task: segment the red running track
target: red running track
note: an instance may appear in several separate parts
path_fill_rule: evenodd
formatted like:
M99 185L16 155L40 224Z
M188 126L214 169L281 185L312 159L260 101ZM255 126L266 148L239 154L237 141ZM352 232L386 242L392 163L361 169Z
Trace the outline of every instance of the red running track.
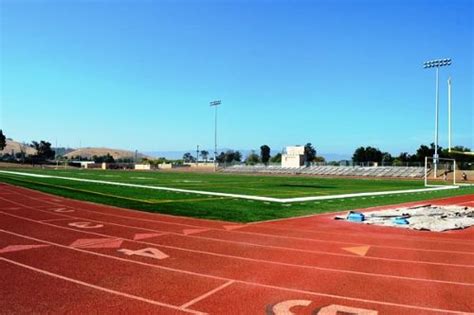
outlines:
M238 224L147 213L71 200L0 183L0 313L75 313L240 314L460 314L474 313L474 229L441 233L423 232L354 224L333 220L334 213L248 224ZM474 205L474 195L416 203Z

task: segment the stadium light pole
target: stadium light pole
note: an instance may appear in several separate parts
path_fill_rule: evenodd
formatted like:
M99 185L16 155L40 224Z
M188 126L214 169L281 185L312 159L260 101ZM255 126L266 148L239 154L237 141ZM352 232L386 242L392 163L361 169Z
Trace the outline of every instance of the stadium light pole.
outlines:
M448 84L448 150L451 154L452 141L451 143L452 129L452 119L451 112L452 108L451 97L451 77L449 77L447 82Z
M210 106L215 108L215 129L214 138L215 142L214 149L214 171L218 170L217 169L217 159L216 161L217 153L217 107L222 104L220 100L216 100L211 102L210 101Z
M436 70L436 77L435 112L435 133L434 137L435 141L435 151L433 156L434 164L434 179L437 175L438 157L439 157L438 152L438 135L439 113L439 68L445 66L451 65L452 60L448 58L443 59L431 60L424 63L424 69L435 68Z

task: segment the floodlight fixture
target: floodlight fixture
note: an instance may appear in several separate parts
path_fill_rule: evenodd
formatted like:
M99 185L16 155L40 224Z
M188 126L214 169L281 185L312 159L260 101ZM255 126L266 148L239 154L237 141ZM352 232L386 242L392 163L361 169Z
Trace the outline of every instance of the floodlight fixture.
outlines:
M446 58L444 59L438 59L425 62L424 63L424 68L437 68L451 65L452 61L450 58Z

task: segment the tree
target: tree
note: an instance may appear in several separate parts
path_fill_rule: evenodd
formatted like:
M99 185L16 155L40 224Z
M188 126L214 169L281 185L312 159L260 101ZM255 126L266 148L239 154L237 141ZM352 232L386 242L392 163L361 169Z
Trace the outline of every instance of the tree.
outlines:
M54 159L55 155L55 151L51 149L51 143L42 140L39 143L35 141L32 142L32 147L37 150L36 151L36 155L34 157L36 160L43 161L50 159Z
M267 165L269 160L270 160L270 156L271 148L267 145L262 145L260 148L260 158L263 164Z
M203 160L205 160L206 164L208 161L209 152L205 150L201 150L203 151L200 151L200 155Z
M234 161L239 162L241 162L242 158L242 154L238 151L235 151L234 156Z
M311 143L307 143L304 147L304 153L306 163L313 162L316 156L316 150L312 145Z
M406 152L401 152L393 161L393 165L399 166L402 165L406 165L414 159L414 156L413 156Z
M238 151L228 150L224 153L225 152L221 152L216 158L216 161L219 163L225 163L229 164L235 162L240 162L242 158L242 154Z
M216 156L216 162L219 163L224 163L225 161L225 154L226 153L222 152L220 154Z
M374 148L374 147L369 146L367 147L366 148L366 162L375 162L380 164L381 163L383 158L383 154L378 148Z
M370 147L372 146L368 146L366 147L360 147L356 149L354 153L352 158L353 162L358 163L363 163L374 162L381 163L383 158L383 154L378 148Z
M115 163L115 158L114 160L113 156L108 153L107 154L102 156L98 156L94 155L92 158L92 160L96 163L107 163L112 164L110 163Z
M281 153L277 153L277 154L270 158L270 162L273 163L281 163L282 155Z
M255 164L259 163L260 159L259 155L256 154L255 151L252 150L250 154L247 157L245 163L251 165L255 165Z
M325 163L326 161L324 157L322 156L316 156L313 161L316 162L321 163Z
M226 150L225 157L225 162L227 163L231 163L235 160L234 159L235 154L233 150L228 150L227 152Z
M411 155L410 155L406 152L402 152L397 158L400 162L404 163L408 163L412 158L411 159Z
M394 159L391 154L387 152L383 152L382 155L382 162L381 160L382 165L391 165L393 163Z
M0 128L0 150L3 150L6 146L6 139L5 135L4 135L2 130Z
M420 145L416 152L416 161L420 162L424 162L424 160L426 156L431 157L435 154L434 144L433 144L429 147L425 145Z
M183 161L186 163L194 163L195 161L195 157L190 153L188 152L183 155Z
M365 162L366 158L365 152L365 148L361 146L362 147L357 148L354 152L352 157L352 161L355 163L361 163Z

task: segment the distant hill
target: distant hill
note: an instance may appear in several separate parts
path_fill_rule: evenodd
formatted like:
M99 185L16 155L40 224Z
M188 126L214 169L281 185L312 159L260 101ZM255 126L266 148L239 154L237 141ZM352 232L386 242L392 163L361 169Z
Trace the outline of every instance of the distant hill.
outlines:
M64 155L64 156L68 158L81 156L81 157L90 159L94 156L103 156L109 154L116 160L118 159L133 158L135 157L135 152L126 150L106 148L95 148L88 147L76 149ZM147 157L139 152L138 154L138 158L142 158Z
M2 150L0 150L0 154L14 154L22 152L22 151L26 153L26 155L32 155L36 154L36 150L28 145L29 144L23 144L19 142L8 139L6 141L6 147Z

